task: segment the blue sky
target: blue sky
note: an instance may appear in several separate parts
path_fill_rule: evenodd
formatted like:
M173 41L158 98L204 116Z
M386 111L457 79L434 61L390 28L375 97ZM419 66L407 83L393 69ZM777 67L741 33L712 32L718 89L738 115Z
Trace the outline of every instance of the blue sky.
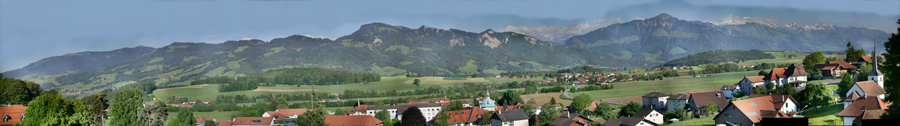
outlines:
M761 0L757 1L735 0L697 0L675 1L639 0L603 0L597 1L575 0L556 0L552 1L536 0L447 1L354 0L326 1L319 0L293 1L288 0L250 1L220 0L216 1L113 1L103 0L81 1L33 1L5 0L0 2L0 60L0 72L13 70L47 57L87 51L105 51L141 45L160 48L173 42L220 42L245 38L255 38L265 40L293 35L307 35L334 38L349 34L358 29L360 25L377 22L416 28L422 25L445 29L451 28L475 32L491 29L502 31L510 31L549 28L534 34L578 34L618 22L614 19L626 21L638 18L648 18L663 12L687 20L718 21L726 16L774 18L780 23L827 23L842 26L870 27L888 32L898 27L895 23L900 16L900 0Z

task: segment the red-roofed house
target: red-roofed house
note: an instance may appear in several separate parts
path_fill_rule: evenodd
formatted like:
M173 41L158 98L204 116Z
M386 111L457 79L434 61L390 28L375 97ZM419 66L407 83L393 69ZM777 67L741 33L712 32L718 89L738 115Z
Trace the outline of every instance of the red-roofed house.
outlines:
M844 125L852 125L854 120L862 114L867 110L882 110L887 109L890 104L875 96L861 96L855 100L848 106L839 113L835 115L843 118Z
M383 126L383 121L379 120L373 116L365 115L334 115L330 116L326 116L324 121L328 123L332 126Z
M874 81L862 81L860 82L856 82L847 93L845 96L849 96L853 93L857 93L860 97L867 96L876 96L883 99L885 95L887 92L879 85Z
M747 94L752 94L755 87L764 87L765 80L764 82L763 78L766 76L749 76L749 77L745 75L745 77L739 82L738 83L740 84L741 92L746 95Z
M835 78L840 77L845 73L846 73L850 70L854 69L857 67L843 61L833 61L825 64L816 64L813 68L820 70L822 73L822 77L829 78Z
M770 82L778 86L783 86L789 84L796 88L800 88L805 86L807 82L806 75L810 75L804 71L804 67L793 64L785 68L775 68L771 70L768 74L764 75L763 81Z
M262 117L273 117L276 119L295 118L296 118L300 115L303 115L308 110L304 109L278 109L275 111L268 111L263 114Z
M197 122L196 126L205 126L205 123L208 121L215 121L213 122L217 125L215 126L232 126L232 122L231 120L219 121L214 120L216 119L210 118L197 118L196 121Z
M793 118L793 115L787 113L795 113L797 109L796 102L790 95L765 95L753 94L747 99L737 101L733 101L727 104L714 118L715 124L736 125L754 125L759 123L764 118Z
M275 118L271 117L237 117L235 118L234 118L232 122L233 122L232 125L237 126L270 126L274 124L274 122Z
M25 117L25 109L29 108L22 105L10 105L6 106L0 106L0 117L4 121L0 122L0 125L9 125L20 124Z
M448 114L450 117L450 119L446 121L452 125L465 126L471 126L475 124L476 122L481 121L482 117L481 116L488 111L481 109L482 108L476 106L471 109L464 110L450 111L446 111L439 114ZM432 119L427 122L430 124L434 124L435 120L437 119Z

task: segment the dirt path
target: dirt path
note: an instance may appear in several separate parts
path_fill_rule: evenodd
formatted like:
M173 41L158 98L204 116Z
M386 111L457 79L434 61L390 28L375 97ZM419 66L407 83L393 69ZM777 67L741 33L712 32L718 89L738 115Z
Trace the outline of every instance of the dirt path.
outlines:
M642 95L638 95L636 96L619 97L613 98L600 99L604 101L619 102L624 103L628 103L632 101L639 103L643 102L642 101ZM703 92L716 91L720 89L718 88L708 88L706 89L699 89L695 90L678 92L673 92L677 94L679 93L698 92ZM671 92L663 92L662 93L668 94Z
M310 91L314 91L311 89L295 89L291 90L281 89L261 89L259 88L252 91L257 92L299 92ZM317 91L319 90L314 90Z

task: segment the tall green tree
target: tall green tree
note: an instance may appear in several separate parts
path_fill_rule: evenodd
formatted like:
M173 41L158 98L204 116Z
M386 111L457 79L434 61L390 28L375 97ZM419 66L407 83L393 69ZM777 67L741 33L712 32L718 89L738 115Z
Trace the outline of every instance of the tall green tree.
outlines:
M846 98L846 95L850 89L851 89L855 82L853 80L850 74L848 72L841 76L843 76L842 80L838 83L837 95L839 95L842 99Z
M570 104L570 106L574 107L576 110L577 111L583 110L591 105L592 102L591 97L590 95L586 93L582 93L574 98Z
M813 52L805 57L803 60L802 64L803 64L805 69L808 70L813 70L815 64L824 64L824 62L826 58L821 52Z
M709 101L711 102L708 102L707 106L706 106L702 108L704 112L705 113L707 114L705 115L713 115L713 114L718 112L719 110L719 109L718 105L713 102Z
M213 121L206 121L204 124L204 126L217 126L215 122Z
M182 121L181 121L177 118L176 118L168 125L171 126L191 126L189 125L183 124Z
M311 104L309 108L308 107L308 112L304 113L304 119L299 119L295 120L295 124L305 124L308 126L329 126L330 124L326 122L325 121L326 111L324 107L318 102L312 102L309 104ZM311 101L318 101L316 97L314 92Z
M142 122L146 123L150 126L164 126L167 118L168 116L168 112L167 107L165 103L161 101L156 101L153 105L149 105L141 110L141 118Z
M857 61L860 57L860 56L857 52L857 51L853 45L849 42L847 42L847 50L845 52L845 56L844 60L848 62L857 62Z
M189 108L182 108L178 111L178 115L176 117L180 120L182 124L191 125L196 125L196 120L193 113L193 109Z
M88 112L83 102L75 100L71 101L66 100L62 95L53 90L50 90L35 98L27 104L28 108L25 110L27 118L20 124L26 126L73 126L90 125L86 117ZM7 115L13 118L20 118L16 115ZM84 120L77 120L82 119Z
M897 65L900 64L900 36L896 33L892 33L891 37L884 43L886 54L879 56L884 56L885 62L881 63L884 65L879 65L879 71L884 72L884 86L886 87L888 94L884 100L895 103L889 106L889 108L885 114L880 117L883 119L900 119L900 99L900 71L900 66ZM897 24L900 24L900 19L898 19ZM896 30L900 30L899 26Z
M489 119L493 116L494 112L495 111L487 111L483 113L481 117L482 117L480 121L482 121L479 123L484 124L491 124L491 119Z
M420 79L414 79L414 80L413 84L417 86L420 86Z
M0 103L7 104L29 104L29 101L40 95L43 91L38 83L12 78L6 78L0 75L0 97Z
M514 90L508 90L504 92L503 92L501 97L498 101L498 104L503 103L505 104L503 105L515 105L515 103L524 103L524 101L521 97L519 92Z
M387 110L383 108L381 111L376 112L374 117L386 123L391 121L392 118L390 116L389 110L388 112Z
M401 122L403 126L422 126L426 125L426 121L427 121L418 107L413 106L408 108L402 113Z
M540 114L538 116L540 122L537 123L538 126L549 126L553 119L554 120L559 117L558 112L561 110L559 110L551 104L546 104L542 106Z
M450 123L447 121L451 118L446 111L447 110L442 110L434 117L435 119L435 125L433 126L450 126Z
M90 109L92 112L90 120L92 121L94 125L98 126L103 125L107 116L107 112L105 111L109 106L107 97L108 97L106 93L99 93L94 95L93 94L90 98L92 103L92 108Z
M110 111L109 115L111 118L110 125L115 126L134 126L147 125L140 121L139 115L143 106L142 102L144 101L140 94L142 93L135 89L129 89L127 90L121 91L115 94L111 108L110 106Z
M633 101L629 103L625 105L627 106L622 107L620 111L619 112L619 116L631 116L635 114L641 107L641 104L637 103Z
M594 111L595 115L607 120L616 118L617 116L618 118L618 113L613 112L614 108L610 106L609 105L609 104L605 102L602 102L598 104Z
M828 94L830 94L828 90L821 84L808 84L804 90L803 90L799 93L801 105L808 105L813 107L817 110L815 111L818 112L818 107L827 105L833 98Z

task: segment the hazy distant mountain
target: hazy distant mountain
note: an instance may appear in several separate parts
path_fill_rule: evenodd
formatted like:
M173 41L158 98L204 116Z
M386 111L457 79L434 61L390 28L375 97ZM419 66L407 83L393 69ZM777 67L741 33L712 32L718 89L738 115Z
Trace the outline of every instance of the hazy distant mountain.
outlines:
M736 49L746 50L755 49L759 50L798 51L810 52L815 51L836 51L845 50L847 42L852 42L857 47L863 47L871 49L873 45L872 40L876 38L883 39L890 35L884 31L854 27L840 27L824 24L802 25L791 24L785 25L770 25L751 22L724 24L717 25L710 22L681 20L664 13L651 18L610 25L587 33L583 35L575 36L566 41L564 45L608 53L624 59L631 59L648 60L647 65L657 65L666 61L705 51L723 49L727 50Z
M446 30L422 26L416 29L377 23L362 25L359 30L349 35L332 40L306 37L299 35L274 39L270 41L250 40L230 41L218 44L198 43L175 43L161 48L139 47L100 52L84 52L46 58L19 69L5 72L5 76L23 78L41 83L81 90L106 88L111 85L118 86L124 83L151 81L161 84L183 84L196 79L219 76L236 76L257 74L269 69L291 67L313 67L377 73L383 75L401 75L409 73L419 73L429 75L435 73L440 75L459 76L475 74L495 74L506 71L553 69L584 65L605 66L627 66L640 61L622 60L611 55L565 46L554 46L548 42L525 35L511 32L496 32L489 30L478 33L469 32L452 29Z

